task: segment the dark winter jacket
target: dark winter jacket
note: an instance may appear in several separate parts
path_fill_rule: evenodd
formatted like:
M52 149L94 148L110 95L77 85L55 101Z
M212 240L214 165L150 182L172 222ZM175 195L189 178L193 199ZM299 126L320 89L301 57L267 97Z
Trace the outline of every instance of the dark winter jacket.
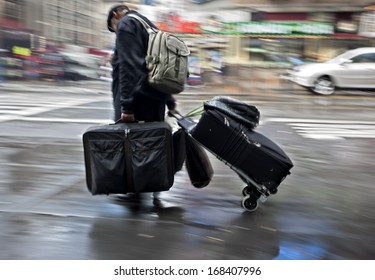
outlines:
M116 96L119 101L121 106L121 113L133 114L138 109L136 107L140 108L141 104L135 104L141 102L151 104L143 104L145 108L152 107L152 104L159 105L159 107L167 105L169 109L174 109L175 103L174 99L171 95L162 93L150 87L147 81L147 70L145 60L148 43L148 33L141 23L134 18L126 16L131 13L134 13L141 17L151 25L156 28L147 18L135 11L129 11L120 21L116 29L116 49L112 60L113 70L113 81L112 88L116 104Z

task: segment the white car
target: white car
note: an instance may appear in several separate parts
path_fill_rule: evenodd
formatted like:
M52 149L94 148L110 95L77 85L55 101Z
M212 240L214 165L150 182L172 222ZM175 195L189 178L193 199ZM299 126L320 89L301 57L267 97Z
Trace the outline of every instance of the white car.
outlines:
M313 63L301 65L293 68L292 70L288 71L288 79L297 84L310 89L316 94L327 95L332 95L335 91L336 88L374 89L375 89L375 47L368 47L350 50L326 62L320 63Z

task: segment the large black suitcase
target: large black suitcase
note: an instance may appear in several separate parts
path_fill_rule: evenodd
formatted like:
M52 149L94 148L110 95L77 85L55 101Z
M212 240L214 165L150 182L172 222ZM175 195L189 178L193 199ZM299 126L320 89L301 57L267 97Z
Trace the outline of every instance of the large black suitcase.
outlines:
M206 110L202 115L199 121L192 131L192 136L220 159L234 167L233 169L239 173L242 178L246 176L254 180L256 184L266 188L272 193L276 193L278 186L289 173L290 175L290 170L293 166L293 163L283 150L275 143L264 135L244 126L244 125L233 119L223 113L216 110Z
M172 133L171 128L166 122L151 122L149 123L122 123L90 127L83 135L84 157L85 161L86 179L88 189L93 195L102 194L117 194L166 191L172 187L174 180L173 153Z

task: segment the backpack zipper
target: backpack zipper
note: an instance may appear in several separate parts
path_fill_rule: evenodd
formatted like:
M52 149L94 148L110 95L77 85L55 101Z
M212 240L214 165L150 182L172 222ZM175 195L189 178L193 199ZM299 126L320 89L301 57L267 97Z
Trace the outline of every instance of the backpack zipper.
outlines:
M176 80L177 79L179 75L180 65L180 61L181 55L179 53L179 49L176 49L176 52L177 58L176 58L174 70L176 71L175 76Z

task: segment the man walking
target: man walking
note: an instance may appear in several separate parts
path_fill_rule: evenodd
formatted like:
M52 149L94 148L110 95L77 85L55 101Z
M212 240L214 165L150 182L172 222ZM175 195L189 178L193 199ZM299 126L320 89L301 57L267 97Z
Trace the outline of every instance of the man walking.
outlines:
M148 42L148 32L138 20L127 15L135 14L143 19L151 26L155 28L157 27L147 19L147 18L135 11L131 10L125 5L116 5L109 10L107 21L107 26L109 31L116 33L116 45L112 59L112 89L114 109L114 121L121 120L125 122L143 121L147 122L164 121L166 106L171 110L175 110L176 103L172 95L160 92L150 86L147 80L148 71L146 67L146 58ZM154 193L154 205L158 200L158 193Z
M160 92L150 86L147 81L147 71L145 58L146 58L148 42L148 34L146 30L137 19L127 16L132 13L142 18L152 26L156 28L147 18L135 11L129 10L127 6L123 5L116 5L110 9L107 21L109 31L116 32L116 47L113 55L112 62L113 71L112 74L113 81L112 88L115 112L115 120L120 119L125 122L140 121L150 122L157 121L163 121L165 114L165 107L167 106L169 110L174 110L176 106L175 100L171 95Z

